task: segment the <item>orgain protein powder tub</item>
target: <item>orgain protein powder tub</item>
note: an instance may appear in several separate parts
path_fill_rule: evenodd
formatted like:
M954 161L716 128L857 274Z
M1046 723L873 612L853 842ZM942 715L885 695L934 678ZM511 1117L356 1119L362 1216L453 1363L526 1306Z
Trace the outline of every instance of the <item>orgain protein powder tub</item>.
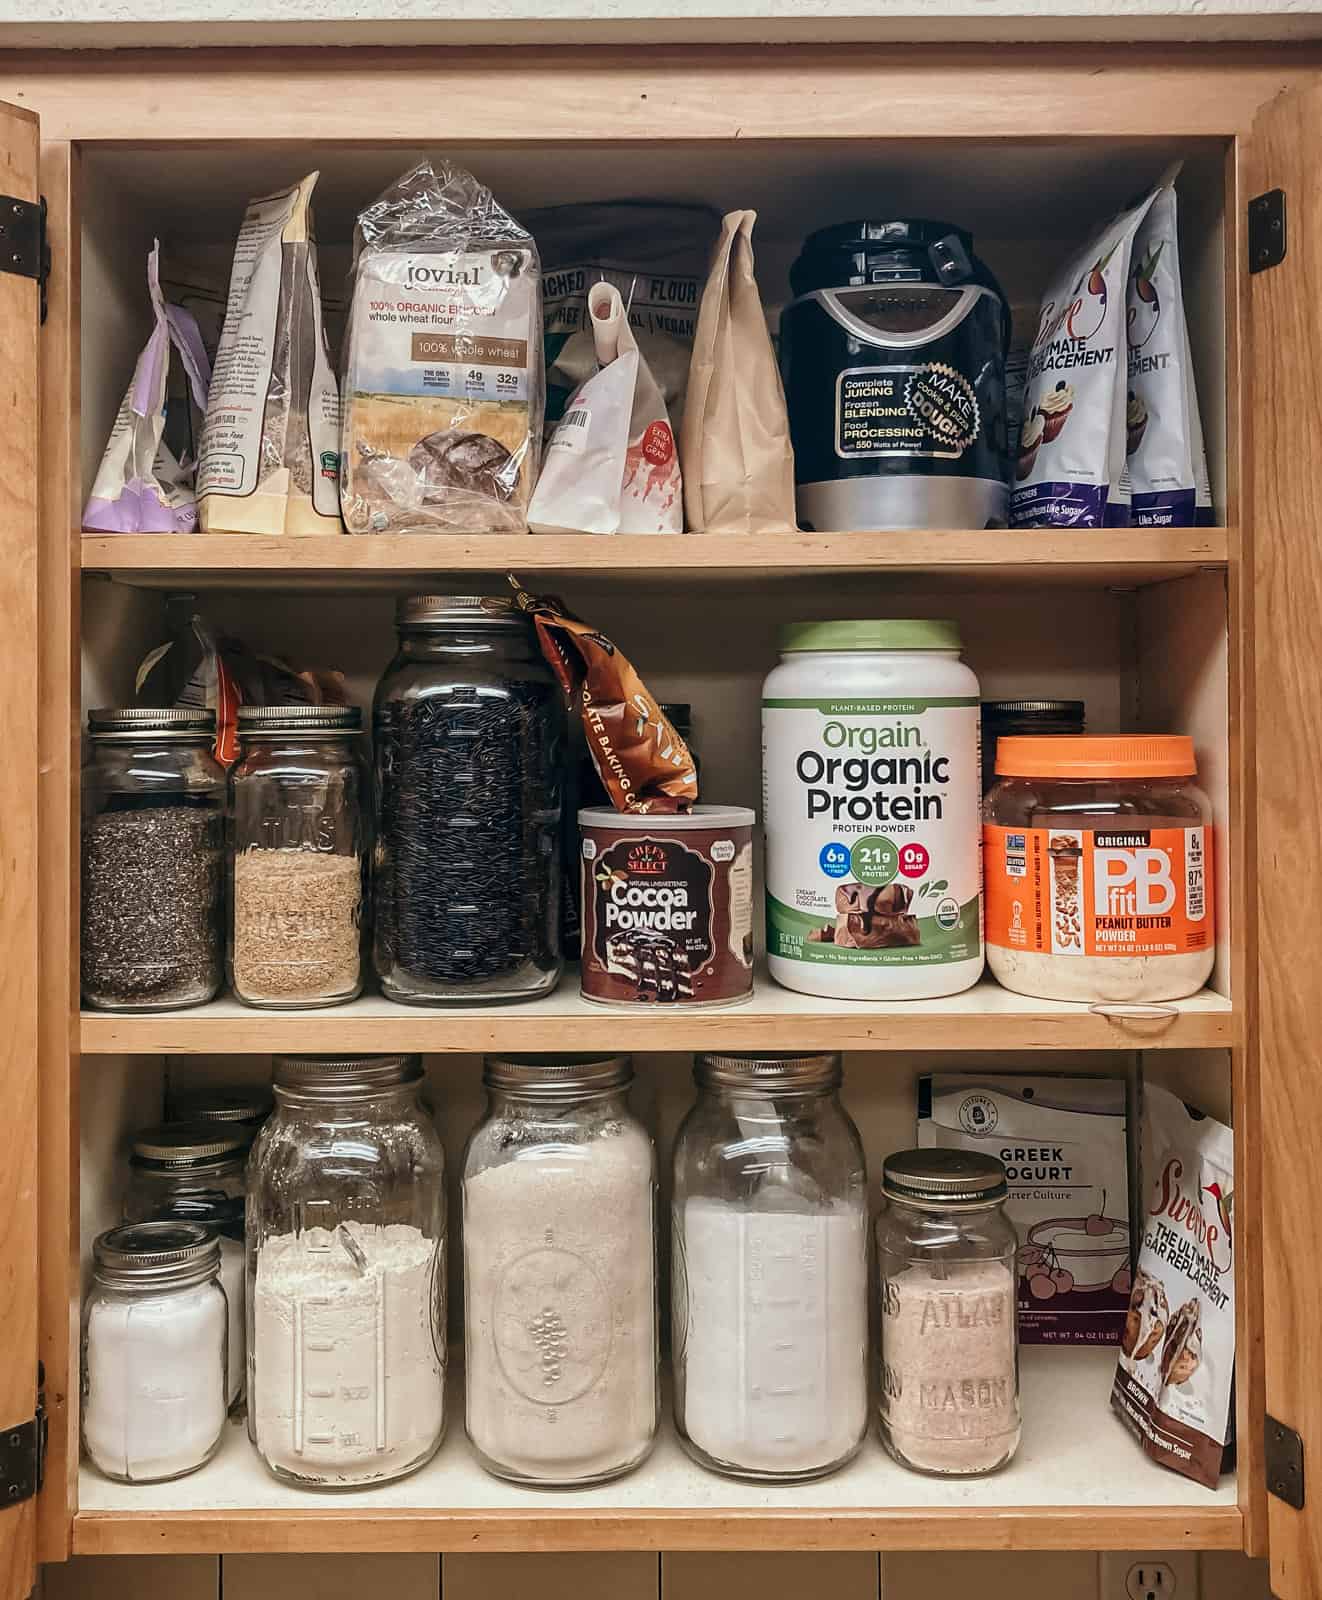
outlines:
M979 686L973 671L961 662L959 627L949 621L861 620L794 624L781 633L781 663L768 675L763 688L763 767L768 961L772 976L788 988L829 997L888 1000L955 994L976 982L982 971L979 827Z

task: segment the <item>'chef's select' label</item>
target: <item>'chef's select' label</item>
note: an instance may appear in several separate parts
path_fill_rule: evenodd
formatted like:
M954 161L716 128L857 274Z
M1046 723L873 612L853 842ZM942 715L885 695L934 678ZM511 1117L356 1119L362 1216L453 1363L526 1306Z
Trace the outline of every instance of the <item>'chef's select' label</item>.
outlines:
M1208 949L1212 939L1209 830L1201 827L1019 829L990 825L984 827L988 943L1012 950L1066 956L1150 956L1179 955Z
M771 699L763 702L764 811L767 836L767 939L769 955L791 960L849 966L936 965L975 959L980 955L979 770L979 710L975 697L879 701Z

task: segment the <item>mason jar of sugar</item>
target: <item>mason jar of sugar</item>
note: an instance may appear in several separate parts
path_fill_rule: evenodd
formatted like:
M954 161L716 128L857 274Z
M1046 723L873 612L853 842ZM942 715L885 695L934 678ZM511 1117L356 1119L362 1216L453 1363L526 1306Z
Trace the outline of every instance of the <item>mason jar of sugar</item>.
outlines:
M308 1488L366 1487L402 1477L432 1458L443 1434L445 1358L445 1207L443 1146L420 1096L424 1080L418 1056L280 1057L274 1063L275 1108L253 1147L247 1177L248 1435L275 1477Z
M917 1149L893 1154L884 1162L882 1188L887 1204L877 1223L881 1324L880 1418L882 1441L896 1460L913 1470L940 1475L979 1475L1006 1465L1018 1448L1021 1428L1016 1317L1016 1234L1004 1211L1008 1180L1002 1162L984 1153L951 1149Z
M654 1224L657 1166L650 1135L628 1110L627 1093L633 1076L628 1057L517 1057L486 1060L484 1071L489 1106L466 1146L462 1183L466 1336L467 1432L482 1464L497 1477L541 1485L583 1485L614 1478L639 1464L651 1449L658 1422L658 1358Z
M792 1481L822 1476L845 1464L858 1451L867 1430L867 1202L864 1154L856 1127L840 1102L841 1064L837 1054L733 1056L700 1056L694 1073L700 1096L682 1126L675 1147L672 1240L672 1331L676 1427L688 1452L708 1468L743 1478Z
M94 1241L92 1282L83 1307L81 1436L87 1456L102 1474L121 1483L153 1483L181 1477L201 1467L219 1447L226 1417L227 1306L220 1282L220 1244L204 1226L188 1222L160 1221L117 1227Z

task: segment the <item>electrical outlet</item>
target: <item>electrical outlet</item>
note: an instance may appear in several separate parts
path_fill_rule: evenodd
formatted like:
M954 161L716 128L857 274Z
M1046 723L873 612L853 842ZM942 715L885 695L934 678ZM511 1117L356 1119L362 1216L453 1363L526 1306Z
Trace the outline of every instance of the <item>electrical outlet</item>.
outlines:
M1101 1595L1099 1600L1198 1600L1199 1590L1197 1556L1192 1553L1158 1552L1116 1552L1103 1555Z

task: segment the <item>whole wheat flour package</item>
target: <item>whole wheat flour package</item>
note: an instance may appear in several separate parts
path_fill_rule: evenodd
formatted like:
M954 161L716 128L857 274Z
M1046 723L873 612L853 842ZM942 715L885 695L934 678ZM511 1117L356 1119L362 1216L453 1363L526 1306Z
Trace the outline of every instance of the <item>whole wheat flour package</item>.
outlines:
M344 380L342 511L350 533L523 531L536 470L543 401L541 273L535 240L469 172L429 159L405 174L357 218Z
M756 212L739 210L724 217L700 306L680 441L686 520L691 531L758 533L795 530L794 465L784 393L755 277L752 238Z
M87 531L106 533L192 533L197 525L193 464L174 454L164 441L167 389L172 350L178 352L194 405L205 411L208 395L209 365L196 323L188 311L166 303L159 281L159 241L147 256L147 280L154 325L118 411L83 514L82 525Z
M1133 240L1153 200L1155 190L1134 207L1117 216L1055 275L1043 299L1031 353L1011 504L1011 524L1017 527L1097 527L1129 524L1131 495L1125 465L1127 388L1126 291Z
M318 174L314 172L293 187L249 203L236 245L224 323L218 346L198 468L199 519L204 532L309 535L339 532L339 397L323 324L311 201Z
M1127 291L1128 375L1126 443L1134 525L1185 527L1211 524L1213 514L1182 288L1178 235L1178 201L1173 183L1161 186L1135 237Z
M543 268L543 307L546 378L545 438L547 442L573 395L598 368L589 310L589 293L596 284L613 285L623 299L641 357L659 387L672 426L678 431L682 414L701 290L720 223L719 214L704 206L644 200L563 205L529 213L524 221L537 240Z
M1125 1079L1064 1076L974 1076L951 1074L919 1079L918 1146L975 1150L997 1157L1006 1167L1009 1194L1004 1209L1018 1232L1018 1320L1021 1342L1029 1344L1115 1345L1122 1331L1132 1283Z
M1235 1335L1232 1130L1159 1088L1146 1085L1143 1092L1142 1140L1142 1242L1112 1390L1112 1404L1152 1459L1210 1488L1232 1463Z
M529 521L534 532L576 531L605 534L683 533L683 498L677 447L663 396L639 350L619 291L607 283L592 287L588 300L598 369L576 391L549 444L530 508Z

